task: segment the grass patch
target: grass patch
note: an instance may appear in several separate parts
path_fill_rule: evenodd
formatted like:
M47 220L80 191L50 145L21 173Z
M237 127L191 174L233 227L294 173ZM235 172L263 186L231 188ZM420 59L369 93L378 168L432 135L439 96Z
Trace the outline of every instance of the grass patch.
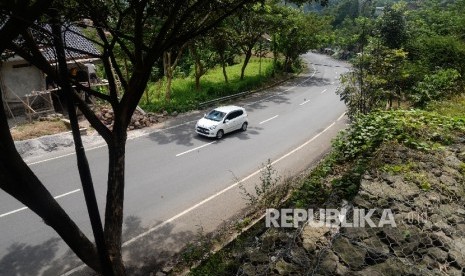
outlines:
M465 95L461 94L461 95L454 96L452 99L445 101L434 101L428 104L426 108L427 111L433 111L446 116L455 117L462 117L462 119L465 115Z
M38 121L30 123L21 124L11 129L11 133L15 141L25 140L40 137L46 135L50 135L59 133L64 132L69 130L64 122L60 120L61 121Z
M172 111L185 112L197 108L199 103L218 98L254 89L260 87L272 79L274 80L273 73L273 63L272 59L262 59L261 66L258 57L251 60L246 69L244 79L240 81L240 72L242 64L238 64L227 67L228 83L225 82L221 67L212 69L200 79L200 90L197 91L195 87L195 79L191 76L187 78L178 78L173 80L172 87L171 100L167 101L165 96L166 88L166 81L155 83L150 83L147 88L148 100L146 94L141 100L141 105L145 110L155 112L167 111L171 113Z

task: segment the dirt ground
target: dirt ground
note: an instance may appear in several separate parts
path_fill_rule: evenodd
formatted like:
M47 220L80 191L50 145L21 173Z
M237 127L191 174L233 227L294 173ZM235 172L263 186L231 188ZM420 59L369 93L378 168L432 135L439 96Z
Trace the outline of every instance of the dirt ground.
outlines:
M66 124L66 123L60 120L54 121L35 121L31 123L27 122L20 123L10 128L11 133L15 141L20 141L40 137L45 135L49 135L69 131L69 129Z

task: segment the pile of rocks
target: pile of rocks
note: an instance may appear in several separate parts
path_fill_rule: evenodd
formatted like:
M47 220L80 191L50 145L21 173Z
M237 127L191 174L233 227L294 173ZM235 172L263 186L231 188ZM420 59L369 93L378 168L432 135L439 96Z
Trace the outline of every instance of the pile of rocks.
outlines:
M352 212L356 209L364 209L391 210L396 224L380 227L332 227L308 225L296 230L279 228L270 228L255 238L254 244L247 247L235 256L242 260L239 275L465 275L465 169L465 145L461 143L449 147L445 150L425 153L400 147L396 148L391 146L382 150L376 162L388 165L366 173L363 177L359 193L350 204ZM377 212L370 218L378 226L382 212Z
M161 122L166 116L165 114L143 113L138 110L136 110L133 115L130 123L128 127L128 130L140 129L146 127L148 127L154 124ZM99 119L108 127L111 129L113 125L113 121L114 113L112 109L106 107L102 107L94 111Z

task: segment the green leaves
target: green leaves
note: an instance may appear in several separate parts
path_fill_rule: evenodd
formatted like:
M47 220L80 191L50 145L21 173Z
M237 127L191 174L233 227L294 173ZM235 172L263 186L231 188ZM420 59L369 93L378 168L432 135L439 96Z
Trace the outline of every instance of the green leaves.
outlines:
M457 83L461 76L457 70L453 69L442 69L435 73L430 75L426 75L423 80L418 83L413 89L414 93L410 96L415 105L420 106L425 106L429 101L436 100L450 96L457 92Z
M333 141L333 145L336 150L337 154L345 159L351 160L365 156L370 156L383 142L394 141L415 149L424 150L429 150L437 148L441 144L446 144L450 143L451 137L451 133L457 131L465 131L465 118L453 118L440 115L436 113L418 110L399 110L395 111L374 112L367 115L358 116L350 129L342 133Z

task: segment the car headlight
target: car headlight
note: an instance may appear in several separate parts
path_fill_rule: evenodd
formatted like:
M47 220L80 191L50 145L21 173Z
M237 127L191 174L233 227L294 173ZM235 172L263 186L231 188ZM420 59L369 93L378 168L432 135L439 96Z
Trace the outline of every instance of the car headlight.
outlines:
M209 130L213 130L218 126L215 125L210 127L209 126Z

